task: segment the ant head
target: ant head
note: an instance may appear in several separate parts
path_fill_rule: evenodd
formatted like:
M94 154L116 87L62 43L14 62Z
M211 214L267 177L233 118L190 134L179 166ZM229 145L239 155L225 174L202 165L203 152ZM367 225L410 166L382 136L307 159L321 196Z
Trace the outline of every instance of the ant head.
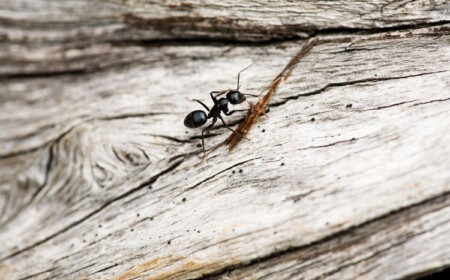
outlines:
M227 93L226 97L230 103L234 105L239 104L245 101L246 99L246 97L240 91L236 90L232 90Z
M207 116L205 112L200 110L196 110L190 113L186 116L184 121L184 125L189 128L196 128L200 127L205 124L207 120Z

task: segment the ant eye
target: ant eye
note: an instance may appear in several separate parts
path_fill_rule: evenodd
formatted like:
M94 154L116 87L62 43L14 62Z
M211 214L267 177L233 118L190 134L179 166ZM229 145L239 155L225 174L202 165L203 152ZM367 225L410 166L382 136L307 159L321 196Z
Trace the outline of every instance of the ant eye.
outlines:
M226 96L230 103L234 105L239 104L245 101L246 99L244 95L238 91L231 91L227 93L227 96Z
M205 124L207 120L207 116L205 112L200 110L197 110L190 113L186 116L184 121L184 125L189 128L196 128L200 127L204 124Z

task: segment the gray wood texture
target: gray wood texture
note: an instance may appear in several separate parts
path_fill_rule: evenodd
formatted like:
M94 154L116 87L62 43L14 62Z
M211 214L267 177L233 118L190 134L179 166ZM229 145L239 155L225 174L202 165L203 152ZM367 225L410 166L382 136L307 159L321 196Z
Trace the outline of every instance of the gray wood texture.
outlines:
M1 0L0 9L0 279L411 279L450 266L450 5L448 1L190 1L97 1ZM257 94L269 85L300 50L309 37L318 42L295 66L289 77L282 80L269 104L269 118L262 116L244 140L231 152L223 144L201 160L200 130L188 130L182 125L185 114L200 107L190 99L197 98L211 105L209 91L236 87L236 74L249 64L253 65L241 75L242 92ZM231 133L219 124L206 139L207 149L222 143ZM245 118L243 113L225 119L234 129Z

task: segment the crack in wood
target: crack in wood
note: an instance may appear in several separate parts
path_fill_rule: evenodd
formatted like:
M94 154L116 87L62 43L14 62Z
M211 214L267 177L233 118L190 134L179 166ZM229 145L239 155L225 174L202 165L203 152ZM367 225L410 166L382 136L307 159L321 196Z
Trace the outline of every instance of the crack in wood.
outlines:
M167 115L172 115L175 113L163 112L148 112L144 113L132 113L120 115L116 115L112 116L95 118L88 121L102 121L119 120L131 118L139 118L152 116Z
M56 270L56 267L52 267L54 268L47 269L47 270L32 274L28 276L24 277L23 277L17 280L25 280L29 279L34 278L43 274Z
M323 87L313 91L283 98L283 100L278 102L269 104L270 107L277 107L283 105L292 100L295 100L301 97L313 96L324 92L331 88L338 87L360 84L375 82L404 79L429 75L447 72L449 72L450 70L442 70L438 71L408 75L404 76L388 77L370 78L341 82L331 83L327 84ZM366 109L369 110L377 110L377 107L372 109ZM382 107L379 108L382 109ZM365 111L367 110L362 110Z
M388 105L381 106L374 108L370 108L362 110L355 110L359 112L372 111L380 110L394 107L402 105L411 103L417 101L415 100L411 100L409 101L405 101L392 104Z
M112 268L117 266L118 265L116 262L115 264L108 266L105 267L90 274L93 275L94 275L98 273L106 271Z
M330 143L328 144L315 146L311 146L303 148L296 149L299 150L303 150L316 149L330 147L335 146L341 144L347 143L351 143L355 142L355 141L363 138L364 137L356 138L355 137L353 138Z
M411 106L411 107L416 106L424 105L432 103L441 102L445 102L450 100L450 96L449 98L439 99L433 100L422 102L416 103L412 105Z
M64 277L72 275L82 270L96 265L97 263L98 262L93 262L93 263L77 269L76 270L66 274L60 276L63 277Z

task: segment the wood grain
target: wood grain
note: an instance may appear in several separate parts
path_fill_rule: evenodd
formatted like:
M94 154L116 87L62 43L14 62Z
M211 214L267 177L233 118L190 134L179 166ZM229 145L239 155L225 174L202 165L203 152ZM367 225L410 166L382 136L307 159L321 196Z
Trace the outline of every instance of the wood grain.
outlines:
M445 1L376 2L372 5L344 1L310 28L306 23L327 7L324 1L259 5L257 0L246 8L231 3L194 5L172 3L83 1L52 3L41 1L1 2L1 32L8 34L2 43L0 98L0 274L4 279L186 279L203 278L226 279L405 279L450 266L449 236L450 154L450 27L448 23L448 5ZM238 71L253 62L253 66L241 75L243 92L260 93L286 66L307 41L301 38L286 40L305 25L308 30L329 30L322 33L306 33L319 41L297 64L288 80L281 82L270 103L270 118L262 118L232 153L222 145L201 162L199 131L187 129L181 124L186 113L199 108L191 99L198 98L209 104L209 91L233 88ZM154 29L139 34L137 24L122 34L113 32L107 36L104 30L121 23L112 13L138 13L147 20L161 14L162 20L183 15L185 9L198 14L192 18L216 17L229 6L225 16L235 13L240 20L229 25L246 40L271 42L228 44L225 40L238 40L219 21L205 29L181 21L174 23L187 29L152 25ZM72 38L82 38L81 28L92 40L79 40L85 46L70 59L60 57L60 50L73 44ZM287 33L275 35L283 17L276 12L295 13L295 7L311 17L294 17ZM229 131L219 125L206 139L207 148L214 148L229 136ZM245 20L258 23L269 31L242 31ZM200 40L151 43L138 42L166 38ZM227 122L235 127L245 116L233 115ZM202 39L217 37L224 42L199 44ZM71 17L56 17L72 4ZM25 36L12 43L12 29ZM333 23L332 12L346 16ZM15 46L22 50L12 55Z
M195 41L199 44L207 43L264 42L308 37L321 34L338 33L367 32L412 28L430 25L440 25L450 22L450 3L445 0L398 1L386 0L364 1L343 0L321 1L272 1L264 0L242 1L200 1L100 0L96 1L78 0L55 1L49 0L0 0L0 76L31 76L71 72L90 72L115 66L126 65L149 58L142 51L141 46L165 45L169 43L179 44L188 41Z

